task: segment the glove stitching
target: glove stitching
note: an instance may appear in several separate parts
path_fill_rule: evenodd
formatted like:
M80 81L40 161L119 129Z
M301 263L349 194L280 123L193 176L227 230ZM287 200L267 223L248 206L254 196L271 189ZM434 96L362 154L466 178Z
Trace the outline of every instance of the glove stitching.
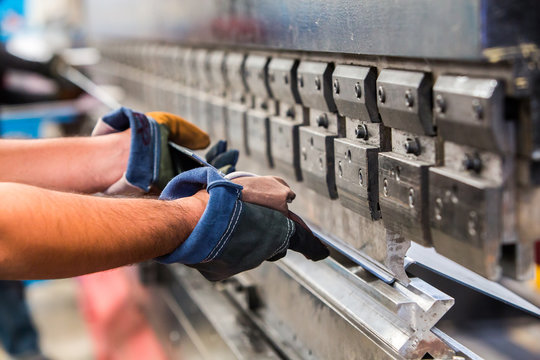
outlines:
M236 216L238 204L236 201L233 209L233 213L230 221L226 229L222 235L220 239L216 245L213 249L202 262L206 262L210 261L213 257L213 256L217 249L223 241L230 229L233 222L232 219Z
M206 261L210 261L214 259L218 256L222 249L228 241L232 235L236 226L237 222L238 223L243 205L242 202L238 201L239 202L236 202L240 204L238 213L233 215L233 217L236 216L236 219L233 225L225 239L216 245L216 246L213 252L212 251L213 255ZM228 232L225 232L224 237L225 235Z
M152 183L156 181L157 181L158 177L158 153L160 145L158 144L160 141L159 134L151 134L153 135L155 139L154 144L154 167ZM149 120L151 131L154 133L157 129L155 128L156 122L147 117L148 122Z
M293 225L291 220L287 218L287 234L282 244L276 249L272 255L267 258L271 258L273 257L284 249L287 248L290 242L290 238L292 234L292 230L294 229L294 225Z
M223 247L227 242L231 236L239 220L241 211L243 206L242 202L237 200L234 208L232 217L226 230L223 234L219 241L211 252L202 262L208 262L214 259L220 252Z

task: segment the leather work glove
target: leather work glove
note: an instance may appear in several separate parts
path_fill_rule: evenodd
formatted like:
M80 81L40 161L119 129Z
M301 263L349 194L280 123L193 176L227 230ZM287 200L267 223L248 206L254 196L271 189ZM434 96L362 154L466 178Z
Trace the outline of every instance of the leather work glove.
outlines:
M198 191L205 188L210 193L206 209L190 236L174 251L155 260L166 264L179 262L195 268L209 280L214 281L222 280L238 273L257 267L265 260L274 261L284 257L288 249L302 253L306 258L316 261L328 257L328 250L297 216L291 213L294 220L285 216L278 211L242 201L241 196L242 186L225 179L222 174L212 167L202 167L185 172L175 177L166 187L160 196L161 200L172 200L193 195Z
M267 207L279 211L284 215L289 216L288 204L295 199L296 195L282 178L274 176L259 176L248 172L238 171L227 174L225 177L235 183L243 186L242 197L243 201Z
M152 112L145 114L139 113L127 108L122 107L99 119L92 133L95 136L124 131L131 127L131 139L130 152L127 169L122 178L108 188L104 193L109 194L139 194L149 192L152 188L163 189L168 182L177 174L174 167L167 141L192 149L202 149L208 146L210 141L207 134L196 126L178 116L164 112Z

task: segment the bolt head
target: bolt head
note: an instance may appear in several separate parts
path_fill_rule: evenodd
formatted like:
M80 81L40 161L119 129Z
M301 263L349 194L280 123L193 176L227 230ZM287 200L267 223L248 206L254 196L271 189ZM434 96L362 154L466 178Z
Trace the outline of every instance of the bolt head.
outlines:
M384 103L386 100L386 96L384 88L381 86L379 86L377 91L379 102Z
M362 97L362 88L360 83L358 81L355 85L355 89L354 87L356 97L359 99Z
M320 90L321 88L321 81L319 77L315 77L315 80L314 81L316 90Z
M367 140L368 136L368 132L367 127L365 124L359 124L355 130L355 134L357 138Z
M327 128L329 124L328 119L328 115L327 117L326 113L323 113L319 115L316 120L317 121L317 125L321 127Z
M440 114L444 114L446 111L446 103L442 95L441 94L437 94L435 100L435 108L436 112Z
M405 104L408 108L412 108L414 104L414 96L411 90L407 90L405 94Z
M407 139L407 140L404 145L404 147L407 153L413 154L418 156L420 153L421 148L417 139Z
M338 79L336 78L333 83L333 87L335 94L339 94L340 92L340 85Z
M389 192L388 191L388 182L386 178L384 178L383 181L383 193L385 197L387 197Z
M478 99L474 99L472 102L472 108L474 115L474 117L478 120L479 120L483 119L484 113L483 107L479 100Z

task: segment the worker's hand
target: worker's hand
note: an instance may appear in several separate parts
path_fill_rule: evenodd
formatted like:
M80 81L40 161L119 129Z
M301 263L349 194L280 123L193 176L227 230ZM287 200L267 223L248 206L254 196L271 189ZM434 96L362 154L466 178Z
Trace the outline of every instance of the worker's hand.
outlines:
M238 171L228 174L226 178L243 187L241 198L242 201L267 207L278 211L287 216L289 212L288 208L288 204L293 201L296 195L288 185L282 178L274 176L258 176L251 173Z
M171 200L194 195L204 187L210 193L206 209L188 239L173 252L156 260L165 263L181 262L195 268L211 281L221 280L236 274L256 267L266 260L274 261L286 255L288 248L297 251L312 260L320 260L328 256L328 250L294 213L287 217L277 211L240 200L241 196L242 186L224 178L222 174L212 167L204 167L185 172L177 176L169 183L161 194L160 199Z
M121 108L108 114L98 121L92 133L93 136L102 135L115 132L120 132L131 128L131 138L130 153L127 168L122 178L108 188L104 193L111 194L139 194L148 192L152 189L161 190L176 174L169 151L168 140L191 149L201 149L209 146L209 138L206 133L193 124L175 115L163 112L153 112L145 114L139 113L127 108Z

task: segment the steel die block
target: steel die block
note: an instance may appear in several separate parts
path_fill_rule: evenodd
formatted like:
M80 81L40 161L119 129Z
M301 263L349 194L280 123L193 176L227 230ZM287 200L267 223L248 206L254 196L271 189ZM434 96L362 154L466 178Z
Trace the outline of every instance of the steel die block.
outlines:
M422 135L435 135L432 118L432 99L431 88L432 82L430 73L385 69L380 73L376 83L377 89L377 103L380 115L385 126L394 128Z
M207 129L211 139L213 143L218 140L227 140L226 123L226 109L225 104L223 99L215 97L217 98L209 99L206 103L206 119Z
M331 63L301 61L297 71L297 77L298 89L301 101L304 106L315 109L327 112L336 112L336 105L332 95L332 72L335 66Z
M337 65L332 75L333 95L337 108L340 115L372 122L380 122L377 106L376 93L376 68L350 65Z
M380 219L380 212L378 200L379 196L378 189L378 156L379 148L374 146L359 144L357 142L347 139L339 138L334 140L334 148L336 181L340 202L346 207L368 218L375 220Z
M299 133L300 141L300 161L303 177L308 187L332 199L338 198L337 189L335 180L334 157L334 139L338 137L336 134L321 129L317 129L309 127L300 127Z
M273 161L270 143L270 120L267 112L255 109L247 110L246 132L247 136L247 143L250 150L250 156L254 157L254 158L265 162L268 167L273 167Z
M381 209L381 214L386 228L407 238L423 245L431 245L431 235L429 227L428 196L428 171L431 164L411 159L405 156L391 152L381 152L378 157L379 175L379 201Z
M514 130L510 122L505 121L504 116L505 112L504 89L503 83L494 79L487 79L471 78L463 76L440 76L437 80L433 89L433 93L435 104L435 114L439 134L446 140L475 147L480 149L502 153L514 152L515 148Z
M302 181L302 172L300 164L299 127L303 124L303 120L293 120L280 117L271 117L270 120L271 150L273 157L275 167L282 172L288 177L295 179L298 181Z
M249 156L249 149L247 145L247 133L246 129L247 117L247 108L245 105L237 103L230 103L226 108L226 120L227 118L226 136L228 143L228 147L231 149L236 149L244 153Z
M429 172L429 204L430 212L429 219L434 245L438 252L491 279L497 279L500 275L499 260L502 241L502 188L497 184L485 179L475 178L441 168L432 167Z

